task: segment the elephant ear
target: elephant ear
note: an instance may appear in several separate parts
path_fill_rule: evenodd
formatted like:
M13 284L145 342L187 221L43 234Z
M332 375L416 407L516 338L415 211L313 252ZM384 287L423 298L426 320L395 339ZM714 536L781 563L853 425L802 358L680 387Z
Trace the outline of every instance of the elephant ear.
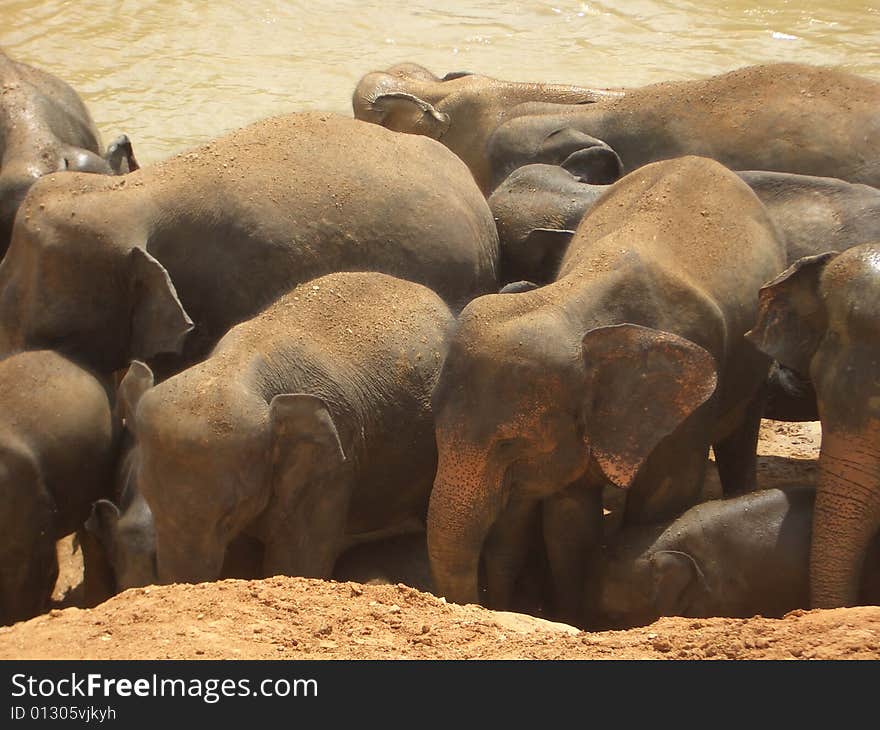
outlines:
M827 314L819 293L820 278L828 262L839 254L833 251L800 259L760 290L757 324L744 336L760 350L785 366L805 376L809 374L810 362L824 334L827 324Z
M717 382L716 364L712 355L695 343L673 334L633 324L623 324L592 329L583 338L582 349L586 370L587 401L585 405L586 422L593 425L589 430L589 449L607 478L618 487L629 488L642 464L663 438L670 434L697 408L713 395Z
M122 134L108 146L104 158L107 162L115 174L119 175L129 173L140 169L140 166L135 158L131 142L127 135Z
M155 380L153 372L148 365L138 360L134 360L121 381L117 390L116 409L117 415L131 431L134 421L134 416L138 404L143 394L154 386Z
M576 231L568 229L534 228L529 232L524 241L524 251L528 260L536 262L535 266L536 272L549 279L554 277Z
M271 460L273 467L273 477L276 487L301 483L303 478L319 470L327 470L347 460L335 422L324 401L317 396L302 393L276 395L270 403L270 426L272 435Z
M449 115L436 109L433 105L410 93L396 91L379 94L371 103L371 109L378 114L378 124L394 131L421 134L439 140L448 129L451 123Z
M692 601L700 591L710 592L703 572L694 557L684 551L670 550L660 550L651 554L649 558L653 579L652 592L653 602L659 616L683 615Z
M147 360L161 353L180 353L187 335L193 328L193 322L185 311L167 271L156 259L143 249L136 247L129 253L129 262L133 296L133 306L131 318L131 336L130 353L131 359Z
M580 150L573 153L562 162L562 167L578 178L581 182L598 185L609 185L615 182L623 175L623 164L617 153L609 147L598 146Z
M100 499L93 503L91 513L84 525L85 529L96 538L105 550L111 550L115 530L121 516L119 509L114 503L106 499Z
M551 133L545 138L537 152L537 161L560 165L583 182L594 184L609 184L618 180L623 171L623 164L617 153L603 141L570 127L564 127Z

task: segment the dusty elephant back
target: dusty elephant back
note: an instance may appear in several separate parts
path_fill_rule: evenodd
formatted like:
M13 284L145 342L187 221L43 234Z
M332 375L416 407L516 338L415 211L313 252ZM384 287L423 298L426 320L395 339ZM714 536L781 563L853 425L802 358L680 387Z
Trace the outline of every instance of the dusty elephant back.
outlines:
M96 126L87 108L75 90L62 80L40 69L13 60L0 50L0 86L4 90L0 97L0 158L5 150L4 139L15 122L21 124L32 134L51 134L59 141L99 153L100 136Z
M18 216L10 250L0 267L1 349L44 347L63 339L64 351L104 372L122 367L132 358L150 359L158 352L177 352L178 341L140 348L135 341L144 329L130 327L129 316L139 292L150 296L173 285L174 308L196 324L179 359L184 363L200 360L231 326L252 316L296 285L333 271L379 271L428 286L456 310L478 294L497 290L497 234L490 210L465 165L441 145L429 139L393 133L378 126L331 115L295 114L263 121L157 165L118 178L71 173L46 176L35 184ZM138 275L133 260L156 272L150 286L130 283ZM170 364L166 370L179 371L180 364Z
M206 365L227 378L241 377L244 372L268 402L277 393L322 390L328 399L356 412L355 418L375 424L378 438L396 420L430 418L430 396L446 352L455 319L438 294L418 284L378 273L341 272L314 279L291 290L260 314L230 331L218 344ZM376 408L375 398L381 394L382 409ZM390 418L384 426L376 422Z
M32 351L14 355L0 361L0 401L3 405L0 421L0 433L13 438L25 447L39 466L40 474L55 503L61 537L77 529L85 519L92 501L103 495L107 488L115 438L114 424L107 390L93 375L56 353L48 351Z
M813 175L825 175L874 185L880 183L880 82L833 69L799 64L774 64L746 67L718 76L686 82L666 82L628 91L627 95L605 101L584 113L604 114L601 132L593 132L606 141L620 154L627 169L673 154L693 154L714 158L732 169L763 169ZM665 120L662 131L629 126L628 119L652 119ZM640 133L650 135L660 132L655 148L638 139Z
M236 321L260 309L295 284L338 270L374 270L415 281L436 290L453 308L460 308L473 296L493 290L496 282L497 235L490 211L464 164L432 139L394 133L377 126L335 116L303 114L266 120L144 172L143 183L165 213L150 235L148 248L166 266L175 283L192 279L184 253L177 244L179 225L214 231L230 265L218 271L209 289L199 288L199 301L219 296L243 309ZM242 287L237 264L245 266L258 240L266 265L253 272L252 286ZM178 283L183 306L198 320L200 304Z
M861 243L880 239L880 190L864 184L856 184L832 178L763 171L742 171L737 174L746 181L762 201L786 238L788 266L803 256L820 254L830 250L842 251Z
M710 302L721 314L732 337L745 332L752 324L757 305L757 289L785 266L784 245L769 215L750 188L732 172L711 159L688 157L647 165L618 181L582 220L568 248L560 268L558 283L600 276L620 268L648 266Z

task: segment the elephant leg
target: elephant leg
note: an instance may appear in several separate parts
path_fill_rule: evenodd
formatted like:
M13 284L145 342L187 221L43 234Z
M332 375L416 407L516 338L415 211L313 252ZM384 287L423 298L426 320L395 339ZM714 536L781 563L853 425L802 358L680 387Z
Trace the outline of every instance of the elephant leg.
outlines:
M822 449L819 460L820 476L813 517L813 530L810 561L811 608L832 608L855 605L858 600L858 592L865 556L880 527L880 463L876 451L880 435L880 422L872 421L860 431L835 430L823 423Z
M760 426L766 400L766 392L763 388L749 403L741 422L727 437L713 444L716 463L725 497L757 490L757 445Z
M581 478L564 489L543 501L543 529L553 588L557 618L572 623L580 622L584 589L589 566L601 543L602 533L602 489Z
M86 529L77 530L77 536L83 560L83 602L85 607L93 607L113 596L117 591L115 574L106 551L96 536Z
M307 487L292 494L280 495L269 507L271 520L265 546L263 565L265 575L283 575L326 578L331 576L335 562L343 545L352 485L349 480L339 478L338 472L328 478L311 481Z
M538 513L538 501L531 499L512 500L495 523L484 545L483 554L487 582L489 607L498 610L509 610L512 603L514 589L525 562L530 545L534 522Z
M707 463L713 411L708 407L701 407L692 413L675 432L661 441L642 466L627 494L623 524L650 524L674 518L698 502L702 491Z

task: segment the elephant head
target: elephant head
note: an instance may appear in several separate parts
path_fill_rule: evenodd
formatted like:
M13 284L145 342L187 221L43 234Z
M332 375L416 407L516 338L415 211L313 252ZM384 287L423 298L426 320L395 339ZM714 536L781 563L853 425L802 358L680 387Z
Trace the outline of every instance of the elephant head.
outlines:
M372 72L364 76L358 84L353 94L352 103L355 118L384 126L395 131L420 134L439 139L448 128L450 120L448 115L434 108L443 98L460 85L444 86L449 77L440 78L418 64L406 63L394 66L384 72ZM452 75L454 80L465 76Z
M302 565L302 574L312 574L311 545L283 540L286 555L279 557L275 546L278 540L277 530L296 532L297 526L321 519L323 505L312 500L309 483L338 473L335 467L345 460L336 426L326 404L318 397L303 393L276 394L268 404L263 396L235 382L221 383L210 371L210 360L154 386L142 397L134 420L139 454L136 471L137 484L151 510L155 524L158 577L163 582L198 582L220 578L228 546L249 527L257 532L266 545L265 567L271 574L287 571L291 565ZM268 507L272 518L263 522L261 517Z
M650 624L662 616L701 616L700 604L712 593L704 571L695 557L686 551L655 549L636 552L624 540L605 548L598 578L598 592L593 585L586 586L586 605L592 607L585 623L594 629L621 629Z
M532 164L515 169L487 199L498 229L500 249L499 269L501 282L508 282L523 279L545 284L555 279L567 248L581 220L610 188L608 185L591 184L563 167L549 164Z
M624 166L619 154L604 141L589 134L589 122L571 114L526 114L511 119L497 126L486 143L486 152L493 175L492 188L499 186L509 174L522 167L535 164L559 165L581 182L593 185L609 185L619 179L624 173Z
M758 323L746 336L759 348L785 366L810 377L816 391L822 430L819 486L816 498L810 563L811 605L824 608L852 605L857 601L860 573L869 543L880 525L880 386L877 364L880 359L880 243L860 245L840 254L833 252L802 258L761 290Z
M555 495L586 474L592 462L611 483L626 489L652 450L714 392L716 381L715 361L703 348L673 334L631 324L595 327L582 334L573 333L564 313L528 311L544 290L530 292L482 297L466 307L433 396L439 461L428 514L428 543L433 575L439 594L459 603L476 602L478 566L484 543L500 514L516 500L542 500Z
M130 231L106 230L82 224L71 214L67 180L44 178L37 182L17 218L9 251L0 265L0 354L32 349L54 349L105 374L126 367L132 359L146 360L160 353L178 353L194 324L182 306L166 268L144 248L127 242Z
M358 119L381 125L396 131L427 136L440 141L457 155L467 164L485 194L502 181L513 168L507 165L503 172L494 171L487 158L486 144L494 129L510 115L515 115L518 106L548 105L554 110L559 105L589 104L610 96L619 96L620 92L592 89L566 84L546 84L505 81L466 72L455 72L440 78L416 64L403 64L382 72L371 72L361 79L353 95L354 116ZM596 154L596 158L582 165L593 169L602 168L601 181L609 181L609 159L608 155ZM596 172L594 182L599 182L600 173Z
M154 385L154 375L147 365L139 361L134 361L123 378L117 392L116 413L125 428L115 478L118 504L106 499L96 500L84 528L100 546L100 550L110 567L112 585L110 589L115 592L157 583L155 531L152 514L138 487L136 476L139 453L130 430L140 398Z

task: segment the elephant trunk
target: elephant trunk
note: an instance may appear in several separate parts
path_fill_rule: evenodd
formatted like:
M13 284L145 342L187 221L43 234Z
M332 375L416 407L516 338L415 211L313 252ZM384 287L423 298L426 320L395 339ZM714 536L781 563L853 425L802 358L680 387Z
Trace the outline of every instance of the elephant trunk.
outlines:
M867 549L880 523L880 460L877 453L877 441L880 436L880 423L873 421L858 433L828 430L824 433L820 461L820 480L816 498L810 565L811 605L815 608L830 608L853 605L857 602L861 569Z
M485 476L484 460L478 456L463 458L465 451L441 448L437 474L430 499L427 527L428 551L436 593L458 604L478 603L478 582L479 562L484 541L500 509L496 480L486 480Z
M157 529L157 549L156 558L159 583L197 583L214 581L220 579L225 553L225 546L212 537L207 539L164 532Z

